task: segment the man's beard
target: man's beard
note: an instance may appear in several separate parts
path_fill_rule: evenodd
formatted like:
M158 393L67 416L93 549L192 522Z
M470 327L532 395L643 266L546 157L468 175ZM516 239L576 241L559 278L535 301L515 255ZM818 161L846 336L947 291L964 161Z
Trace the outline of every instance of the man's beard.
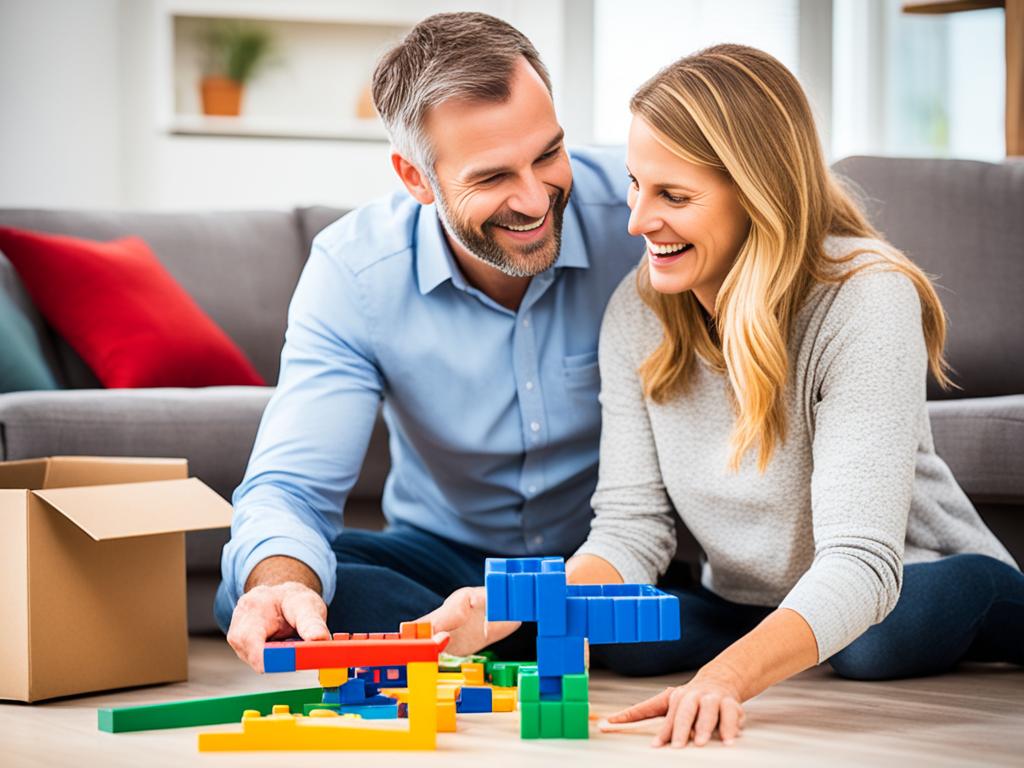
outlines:
M545 216L551 216L551 231L540 240L512 249L504 248L495 238L494 227L521 226L531 224L535 220L510 211L500 214L485 222L479 230L467 222L454 217L439 184L434 183L433 188L439 217L447 233L469 253L511 277L531 277L544 271L554 264L559 254L564 213L571 191L558 190L549 196L549 208Z

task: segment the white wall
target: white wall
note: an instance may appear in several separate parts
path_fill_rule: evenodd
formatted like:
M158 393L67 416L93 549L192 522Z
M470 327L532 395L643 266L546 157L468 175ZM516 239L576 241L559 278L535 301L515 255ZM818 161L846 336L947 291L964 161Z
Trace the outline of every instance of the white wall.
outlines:
M120 167L120 120L118 18L120 0L0 0L0 207L114 207L123 203Z
M445 10L479 9L505 18L531 37L551 69L559 102L566 87L561 81L565 34L561 2L550 0L481 0L459 3L425 0L293 0L0 0L0 189L0 206L166 209L284 208L315 203L351 207L397 188L386 143L172 135L168 129L174 101L168 19L169 11L255 11L371 15L378 19L418 17Z

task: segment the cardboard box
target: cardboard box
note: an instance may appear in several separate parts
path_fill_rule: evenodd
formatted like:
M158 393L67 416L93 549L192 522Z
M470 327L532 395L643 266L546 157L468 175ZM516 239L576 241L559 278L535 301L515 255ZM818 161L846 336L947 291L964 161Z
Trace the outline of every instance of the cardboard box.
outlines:
M230 526L231 505L197 479L189 478L184 459L54 457L0 463L0 603L4 610L4 627L0 635L0 698L30 702L55 697L114 688L187 680L187 635L184 531Z

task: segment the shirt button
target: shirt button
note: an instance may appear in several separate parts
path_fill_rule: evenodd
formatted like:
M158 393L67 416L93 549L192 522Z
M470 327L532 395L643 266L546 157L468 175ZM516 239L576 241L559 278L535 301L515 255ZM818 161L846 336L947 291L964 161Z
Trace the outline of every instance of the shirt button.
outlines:
M541 424L537 421L533 421L530 425L531 430L535 433L539 432L541 428Z
M539 534L533 537L532 542L536 547L544 543L544 536Z
M534 384L532 380L529 380L525 382L525 387L527 390L531 390L534 388Z
M523 327L529 327L530 323L530 322L529 318L524 318L522 323Z
M537 492L537 486L535 485L529 485L527 491L528 489L528 493L533 494Z

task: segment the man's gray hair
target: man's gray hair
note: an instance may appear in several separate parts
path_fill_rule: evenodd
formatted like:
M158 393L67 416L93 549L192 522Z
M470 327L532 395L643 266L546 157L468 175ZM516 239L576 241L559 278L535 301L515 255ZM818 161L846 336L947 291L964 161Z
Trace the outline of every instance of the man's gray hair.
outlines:
M510 96L510 82L517 63L522 56L533 67L551 93L550 77L535 48L525 35L506 22L486 14L475 12L434 14L416 25L400 43L383 55L374 72L372 80L372 97L396 151L418 166L434 180L434 150L425 134L424 122L429 109L451 99L490 102L505 102Z

